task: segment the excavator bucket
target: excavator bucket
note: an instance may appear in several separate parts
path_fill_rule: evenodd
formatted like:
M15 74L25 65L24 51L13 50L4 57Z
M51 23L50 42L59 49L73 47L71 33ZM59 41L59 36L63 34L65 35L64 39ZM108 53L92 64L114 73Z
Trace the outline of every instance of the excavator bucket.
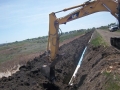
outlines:
M52 82L55 80L55 66L53 66L43 65L41 69L42 74L46 77Z
M111 41L111 45L118 49L120 49L120 38L118 37L113 37L109 40Z
M51 82L54 82L55 78L56 80L55 75L55 65L59 62L58 58L60 59L62 56L60 54L59 57L58 57L52 62L48 64L50 65L44 65L41 67L41 71L44 76L48 78Z

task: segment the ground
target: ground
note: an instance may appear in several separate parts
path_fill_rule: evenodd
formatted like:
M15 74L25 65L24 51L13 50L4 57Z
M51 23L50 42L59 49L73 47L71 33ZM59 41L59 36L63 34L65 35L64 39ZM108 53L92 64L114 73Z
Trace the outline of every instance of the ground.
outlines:
M30 39L28 39L23 41L17 42L17 41L12 43L8 43L6 44L0 45L0 76L1 78L1 74L2 72L11 71L15 65L16 66L26 64L27 61L33 60L33 58L37 57L45 52L47 45L47 36L43 36L45 37L41 37ZM86 32L79 30L81 31L73 31L70 33L68 32L61 35L60 42L60 46L73 40L76 38L80 37L81 35L85 33Z
M64 44L62 45L59 50L59 54L64 53L64 55L63 56L58 58L57 61L59 61L56 65L55 71L56 75L56 79L55 82L50 82L48 78L44 76L42 72L41 73L41 68L43 64L51 64L48 62L48 58L46 58L45 54L43 54L31 61L27 62L27 64L21 67L20 66L20 71L19 71L8 78L4 77L1 79L0 80L0 90L120 90L120 51L111 46L102 46L100 45L95 47L95 46L90 43L88 44L89 39L90 39L93 32L89 32L82 36L75 39L75 40L68 42L70 43ZM83 51L86 46L88 47L86 51L80 68L79 69L77 74L76 77L73 82L73 86L69 85L68 84L76 67L81 55ZM92 38L94 39L96 35L94 35ZM95 34L96 31L93 33ZM110 35L111 37L110 33L108 36ZM103 39L105 39L104 36Z
M102 36L105 41L105 43L106 41L108 45L111 46L110 42L110 38L113 37L120 37L120 32L110 32L109 30L105 30L97 29L97 32Z
M48 63L48 59L44 54L40 55L40 57L35 58L33 61L29 62L24 66L20 67L20 71L19 71L15 74L13 74L13 76L6 78L4 78L0 79L0 89L5 90L11 90L15 89L20 90L39 90L68 90L72 87L69 87L68 82L69 82L72 75L75 69L81 55L91 36L92 32L88 32L90 33L87 33L83 36L79 37L76 39L68 43L61 46L59 50L59 53L66 53L62 57L57 59L57 61L59 61L56 65L56 70L55 68L56 76L56 80L55 84L51 83L47 78L42 75L41 71L40 67L41 68L43 64L47 64ZM55 88L57 89L54 89Z

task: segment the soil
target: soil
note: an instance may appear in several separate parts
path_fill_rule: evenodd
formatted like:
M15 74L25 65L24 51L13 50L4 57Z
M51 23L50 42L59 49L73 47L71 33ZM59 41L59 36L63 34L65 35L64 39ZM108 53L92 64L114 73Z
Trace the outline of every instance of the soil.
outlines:
M101 47L103 46L94 47L90 45L89 45L81 66L78 72L76 79L74 81L74 85L76 85L77 90L109 90L107 89L106 88L106 84L110 78L106 75L103 73L107 72L109 73L109 72L114 74L115 73L120 76L120 51L111 46L109 47ZM120 88L118 89L113 89L116 90L120 90ZM119 80L118 82L120 82ZM111 90L113 90L112 88ZM111 67L113 68L110 68Z
M11 60L10 60L0 63L0 73L10 71L15 67L13 66L17 66L19 63L20 66L26 64L26 62L33 60L33 58L38 57L38 56L43 54L45 52L41 51L39 52L33 53L26 55L22 54L15 56L15 58ZM64 40L64 41L60 43L60 47L61 46L70 42L82 36L83 35L85 34L83 34L78 36L77 36L73 38L68 38L70 39ZM4 49L6 50L1 50L0 53L5 53L3 54L7 53L6 54L10 53L14 53L10 50L12 49ZM17 48L19 48L19 46L14 47Z
M90 44L88 45L88 42L93 32L90 32L68 43L61 46L59 51L59 55L60 54L64 55L62 56L57 59L58 63L56 64L55 69L56 78L55 82L50 82L48 78L44 76L41 70L42 65L46 64L50 64L48 58L46 58L45 53L44 53L38 57L31 61L28 61L26 65L19 67L20 71L19 71L11 76L7 77L9 78L4 77L1 79L0 80L0 90L103 90L105 89L104 84L107 82L108 78L102 74L105 70L109 69L109 66L117 66L119 67L120 63L118 62L120 62L119 57L120 59L120 54L119 50L114 49L114 47L104 47L100 46L98 47L94 47L91 45ZM68 85L69 80L70 81L72 74L73 74L81 55L83 51L86 46L88 46L87 50L86 52L80 68L76 77L73 82L74 82L73 86ZM115 68L114 67L114 71L119 72L120 69L119 68Z
M59 46L61 46L70 42L78 38L79 38L85 34L81 34L83 35L76 36L76 37L65 40L62 42L61 42Z
M50 82L41 72L41 69L42 65L50 63L47 61L49 61L47 57L46 59L45 53L36 58L32 61L28 61L26 65L20 67L20 71L19 71L11 76L7 77L9 78L4 77L1 79L0 80L0 90L70 90L71 87L69 87L68 82L69 82L72 75L76 67L83 50L84 50L85 46L87 45L90 38L92 34L92 32L90 32L68 43L61 46L59 50L60 55L61 54L65 53L64 54L61 58L58 58L58 61L60 62L57 63L55 68L56 80L54 83Z

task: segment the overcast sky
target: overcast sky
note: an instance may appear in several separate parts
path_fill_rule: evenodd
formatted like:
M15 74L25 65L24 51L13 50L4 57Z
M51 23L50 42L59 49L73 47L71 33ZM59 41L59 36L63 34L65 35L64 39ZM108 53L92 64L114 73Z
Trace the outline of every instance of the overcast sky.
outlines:
M44 36L48 34L49 22L49 13L54 12L73 6L81 4L87 0L0 0L0 43L4 43L9 42L19 41L23 40L37 37L42 36ZM60 25L60 29L61 28L63 32L74 30L91 28L94 27L98 27L103 25L107 25L114 22L118 22L116 20L110 13L106 12L102 13L103 12L100 12L78 19L68 23L65 25ZM57 14L57 16L58 18L63 16L66 14L68 14L68 12L66 13L62 12L64 13Z

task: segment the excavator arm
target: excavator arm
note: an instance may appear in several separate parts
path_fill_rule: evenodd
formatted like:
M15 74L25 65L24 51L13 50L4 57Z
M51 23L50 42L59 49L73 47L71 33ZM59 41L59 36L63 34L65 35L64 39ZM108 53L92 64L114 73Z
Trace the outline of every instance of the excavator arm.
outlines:
M115 18L119 19L118 14L118 5L119 5L117 0L93 0L95 1L90 2L92 1L88 1L83 4L76 6L64 9L60 11L51 13L50 15L49 13L49 31L48 42L47 51L49 51L49 56L51 61L55 60L58 53L59 47L59 25L61 24L65 24L70 21L72 21L79 18L89 15L94 13L103 11L110 12ZM75 8L79 8L77 10L63 17L59 18L57 18L55 14L63 11L67 11Z

